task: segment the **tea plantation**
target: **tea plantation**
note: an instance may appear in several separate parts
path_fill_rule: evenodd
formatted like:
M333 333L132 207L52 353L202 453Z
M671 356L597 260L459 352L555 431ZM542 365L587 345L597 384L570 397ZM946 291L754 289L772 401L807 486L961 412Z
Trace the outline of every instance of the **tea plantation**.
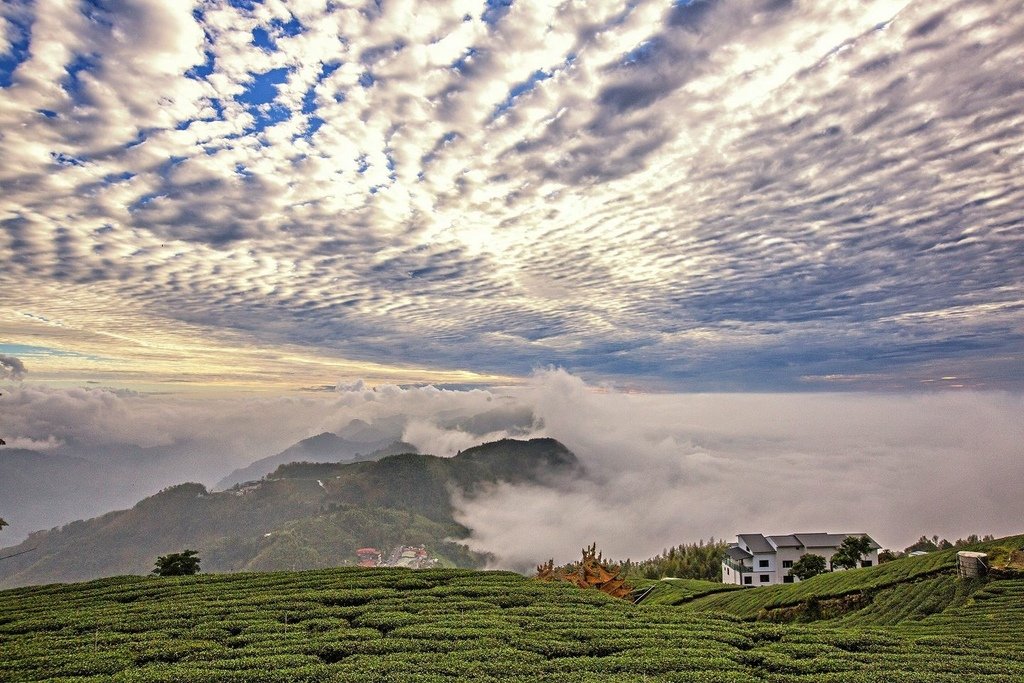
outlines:
M245 573L173 578L119 577L83 583L32 587L0 592L0 681L226 681L245 683L277 681L680 681L736 683L814 681L1002 682L1024 680L1024 580L1006 580L959 585L941 562L921 579L891 583L866 607L829 621L779 624L745 620L723 612L689 609L700 602L755 595L782 601L783 597L757 589L696 597L682 605L632 604L565 584L540 583L512 573L463 570L340 569L274 573ZM942 594L935 611L923 609L928 594ZM697 593L710 587L682 584L675 591Z
M917 590L916 596L920 597L928 592L925 587L912 589L918 582L934 577L943 576L950 577L955 574L957 548L914 557L907 557L870 568L827 573L802 582L738 591L720 591L677 602L682 610L701 612L723 612L746 619L771 617L770 611L786 608L810 601L821 601L855 594L867 596L878 615L884 620L892 614L891 609L880 608L877 598L878 594L891 588L898 588L902 591ZM989 553L995 558L1004 557L1009 553L1024 548L1024 534L972 545L970 549ZM892 609L903 605L903 599L887 595L882 599L893 601ZM673 589L659 586L650 597L657 599L661 593L668 593ZM894 616L889 622L894 623L900 620Z

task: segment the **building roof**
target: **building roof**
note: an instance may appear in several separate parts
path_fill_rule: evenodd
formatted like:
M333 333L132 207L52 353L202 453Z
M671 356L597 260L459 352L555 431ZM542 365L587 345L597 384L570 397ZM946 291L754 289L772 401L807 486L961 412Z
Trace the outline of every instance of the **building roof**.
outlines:
M801 547L801 543L793 533L788 535L776 535L768 536L767 538L771 544L777 548L790 547Z
M775 549L762 534L739 534L738 537L753 553L774 553Z
M871 549L878 549L882 547L866 534L862 533L798 533L792 535L805 547L812 548L837 547L842 543L844 539L850 536L868 536Z
M741 562L741 561L752 557L752 555L743 549L734 544L729 546L726 550L726 554L734 561Z

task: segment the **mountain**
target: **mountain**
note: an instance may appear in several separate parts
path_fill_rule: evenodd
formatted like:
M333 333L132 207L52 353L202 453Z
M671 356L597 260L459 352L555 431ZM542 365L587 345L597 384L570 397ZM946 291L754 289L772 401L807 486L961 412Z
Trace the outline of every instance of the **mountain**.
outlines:
M277 454L260 459L243 468L237 469L222 479L214 486L214 490L221 491L243 483L258 480L275 470L278 466L293 462L347 462L370 459L372 454L392 454L395 449L385 452L392 444L399 443L400 429L374 427L361 420L353 420L337 434L325 432L305 439ZM406 452L416 452L415 447L409 447Z
M3 531L3 538L24 538L29 532L66 523L73 519L99 514L111 508L112 500L124 505L117 497L130 484L119 479L115 468L91 461L54 452L6 448L0 450L0 517L4 517L11 525Z
M379 460L350 463L292 463L281 466L264 479L221 492L211 492L198 483L179 484L141 501L133 507L49 531L34 533L22 544L0 551L0 556L29 551L0 563L0 586L80 580L115 574L139 574L149 572L157 556L189 547L199 550L204 571L268 570L335 566L356 561L355 550L362 546L387 547L402 544L422 544L453 565L478 565L482 560L448 539L464 538L469 531L454 521L450 492L457 489L474 496L497 482L551 485L580 471L579 461L565 446L550 438L525 441L503 440L469 449L452 458L408 453L385 456Z
M127 444L95 445L68 439L53 448L38 450L0 447L0 515L10 523L0 538L9 543L24 541L30 532L46 529L127 506L170 485L181 481L183 471L205 482L224 473L201 447L185 442L149 447Z

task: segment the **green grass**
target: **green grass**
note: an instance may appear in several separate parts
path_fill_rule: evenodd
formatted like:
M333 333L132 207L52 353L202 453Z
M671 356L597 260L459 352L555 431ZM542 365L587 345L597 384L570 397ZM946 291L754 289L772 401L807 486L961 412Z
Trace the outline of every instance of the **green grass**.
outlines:
M709 595L680 604L679 609L701 612L723 612L745 619L755 619L765 610L797 605L806 601L833 598L858 592L879 590L942 573L950 573L955 569L957 548L921 556L904 558L869 568L826 573L798 583L769 586ZM1000 551L1008 547L1017 548L1024 546L1024 535L969 546L971 550Z
M635 605L563 584L536 582L512 573L441 570L351 569L229 574L176 578L119 577L78 584L40 586L0 592L0 681L100 682L213 681L244 683L287 681L595 681L688 681L713 683L865 682L883 680L971 683L1024 680L1024 647L1015 636L1024 630L1024 581L997 582L984 586L948 610L899 627L833 628L826 622L807 625L754 624L726 614L696 613L665 605ZM979 622L1013 637L977 633Z

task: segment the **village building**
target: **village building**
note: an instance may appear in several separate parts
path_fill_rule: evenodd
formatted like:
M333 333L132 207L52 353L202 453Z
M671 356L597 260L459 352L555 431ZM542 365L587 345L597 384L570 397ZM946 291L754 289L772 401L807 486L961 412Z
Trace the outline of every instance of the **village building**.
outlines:
M845 539L850 536L859 537L868 535L863 533L794 533L786 535L739 534L736 542L728 547L722 563L722 582L750 587L799 582L798 578L790 573L793 566L805 553L825 557L827 569L831 570L831 559ZM882 547L869 537L871 551L862 558L859 567L875 566L878 561L878 550Z
M381 552L374 548L369 547L365 548L361 548L356 551L357 556L359 559L358 566L363 567L370 568L378 566L381 560Z

